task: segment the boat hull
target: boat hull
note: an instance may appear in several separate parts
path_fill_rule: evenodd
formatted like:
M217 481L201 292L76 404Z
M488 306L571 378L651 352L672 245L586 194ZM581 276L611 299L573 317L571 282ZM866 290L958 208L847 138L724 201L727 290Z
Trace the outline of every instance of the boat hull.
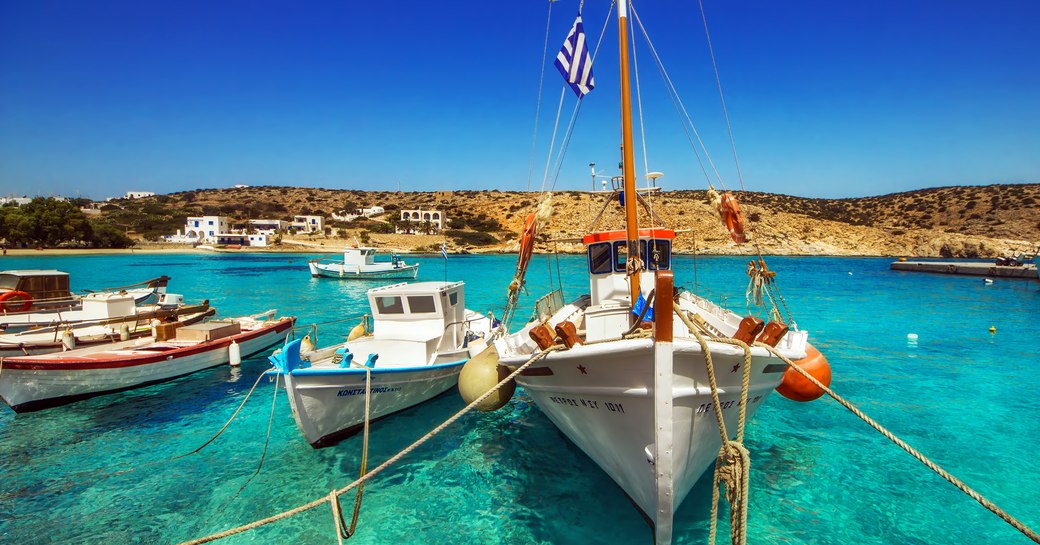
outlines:
M233 341L238 344L243 357L257 353L280 341L292 326L294 319L283 319L262 327L218 340L170 349L160 352L145 350L127 350L99 351L90 357L82 356L59 357L55 355L3 358L0 373L0 396L15 412L28 412L65 404L94 396L131 389L168 380L229 362L229 347Z
M550 354L522 373L517 380L544 414L574 443L599 465L628 495L649 520L655 520L658 504L658 491L653 457L655 451L654 342L650 339L631 339L575 348ZM673 347L672 485L675 494L670 506L674 512L696 482L717 456L721 443L703 354L698 342L691 340L676 340ZM744 357L743 350L728 344L710 343L713 361L726 428L731 438L736 432ZM753 349L747 411L748 419L781 381L785 365L762 349ZM526 360L501 361L506 365L516 366Z
M296 369L284 376L293 414L299 428L309 443L316 448L324 446L357 432L364 425L366 390L366 370L354 367L341 369ZM414 406L433 398L456 386L465 360L450 363L371 370L371 387L370 420L375 420Z
M312 277L320 277L340 279L413 279L417 277L418 264L395 267L388 265L382 267L367 269L360 269L356 267L345 266L341 263L317 263L311 262L309 266Z

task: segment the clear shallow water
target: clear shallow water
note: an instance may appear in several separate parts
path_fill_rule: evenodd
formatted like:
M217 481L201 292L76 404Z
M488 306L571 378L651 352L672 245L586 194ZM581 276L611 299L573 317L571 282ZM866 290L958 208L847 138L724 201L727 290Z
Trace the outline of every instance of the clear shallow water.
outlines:
M313 450L297 432L283 393L278 394L266 461L258 476L238 493L258 464L267 433L275 385L264 380L229 429L200 453L170 461L205 442L229 417L267 365L263 356L246 360L240 370L219 367L159 385L20 416L0 407L0 543L174 543L216 532L306 503L354 480L360 465L360 436L322 450ZM976 489L1036 529L1040 524L1040 418L1040 377L1040 283L1002 280L986 286L981 279L891 272L886 259L771 258L790 310L832 362L835 390ZM647 525L618 488L520 393L499 413L468 415L368 484L355 543L429 543L578 544L651 543ZM772 395L752 420L747 441L752 458L749 542L760 544L821 544L1030 543L1023 536L918 463L829 399L801 405ZM270 308L299 316L300 323L328 322L367 311L363 291L374 284L310 279L304 255L3 257L2 268L57 268L72 273L73 290L120 285L168 273L171 290L194 300L208 297L224 316L258 313ZM451 394L373 425L369 467L379 464L460 409L462 400ZM451 256L446 277L467 281L467 307L500 312L515 256ZM291 519L222 541L230 543L334 543L327 505ZM735 308L743 307L744 258L698 258L697 280ZM705 543L709 521L711 477L703 478L677 513L677 543ZM563 257L559 262L568 298L587 290L582 257ZM531 294L541 294L548 285L546 259L537 256L529 271ZM435 256L420 258L420 280L444 280L444 261ZM319 326L322 345L342 337L356 321ZM692 289L692 257L679 257L676 276ZM919 334L917 345L908 344L907 333ZM533 296L517 314L528 316ZM353 496L341 500L348 515Z

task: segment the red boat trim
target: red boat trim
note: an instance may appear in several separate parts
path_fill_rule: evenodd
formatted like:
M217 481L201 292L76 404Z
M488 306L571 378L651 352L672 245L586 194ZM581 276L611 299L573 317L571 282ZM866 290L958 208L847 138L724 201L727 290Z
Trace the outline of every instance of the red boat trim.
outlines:
M65 359L55 358L53 354L45 355L3 358L3 368L8 369L33 370L49 370L53 371L107 369L138 366L176 359L227 347L233 341L240 343L269 334L273 331L279 333L290 330L296 318L281 319L272 326L264 326L255 330L212 341L190 346L180 347L156 354L131 354L123 355L110 352L98 352L99 356L104 355L106 359L92 359L82 356Z
M625 230L619 230L615 231L609 231L592 233L583 237L582 242L587 245L593 243L598 242L618 240L626 240L627 235ZM651 229L639 229L638 234L638 238L671 239L675 239L675 231L670 229Z

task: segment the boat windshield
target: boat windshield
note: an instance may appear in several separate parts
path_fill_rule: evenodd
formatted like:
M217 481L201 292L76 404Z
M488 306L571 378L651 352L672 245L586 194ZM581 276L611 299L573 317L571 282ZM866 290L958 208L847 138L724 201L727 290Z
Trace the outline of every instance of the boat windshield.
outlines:
M8 274L0 274L0 289L12 290L18 288L18 283L19 277L14 275Z
M627 257L627 241L622 241L591 243L587 249L589 272L593 274L606 274L612 272L625 272ZM667 239L639 239L640 255L644 262L647 270L670 270L671 241Z

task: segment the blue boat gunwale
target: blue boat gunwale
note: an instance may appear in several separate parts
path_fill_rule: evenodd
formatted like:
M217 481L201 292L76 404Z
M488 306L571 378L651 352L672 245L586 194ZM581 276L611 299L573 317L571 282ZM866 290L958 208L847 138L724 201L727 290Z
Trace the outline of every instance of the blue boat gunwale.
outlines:
M386 374L412 372L422 370L432 370L463 366L469 359L464 359L451 362L438 364L401 367L370 368L372 374ZM319 368L317 369L309 367L307 368L299 368L291 370L288 374L295 376L347 375L352 374L364 374L367 369L358 367L340 368ZM279 369L270 369L264 374L272 376L287 374Z

